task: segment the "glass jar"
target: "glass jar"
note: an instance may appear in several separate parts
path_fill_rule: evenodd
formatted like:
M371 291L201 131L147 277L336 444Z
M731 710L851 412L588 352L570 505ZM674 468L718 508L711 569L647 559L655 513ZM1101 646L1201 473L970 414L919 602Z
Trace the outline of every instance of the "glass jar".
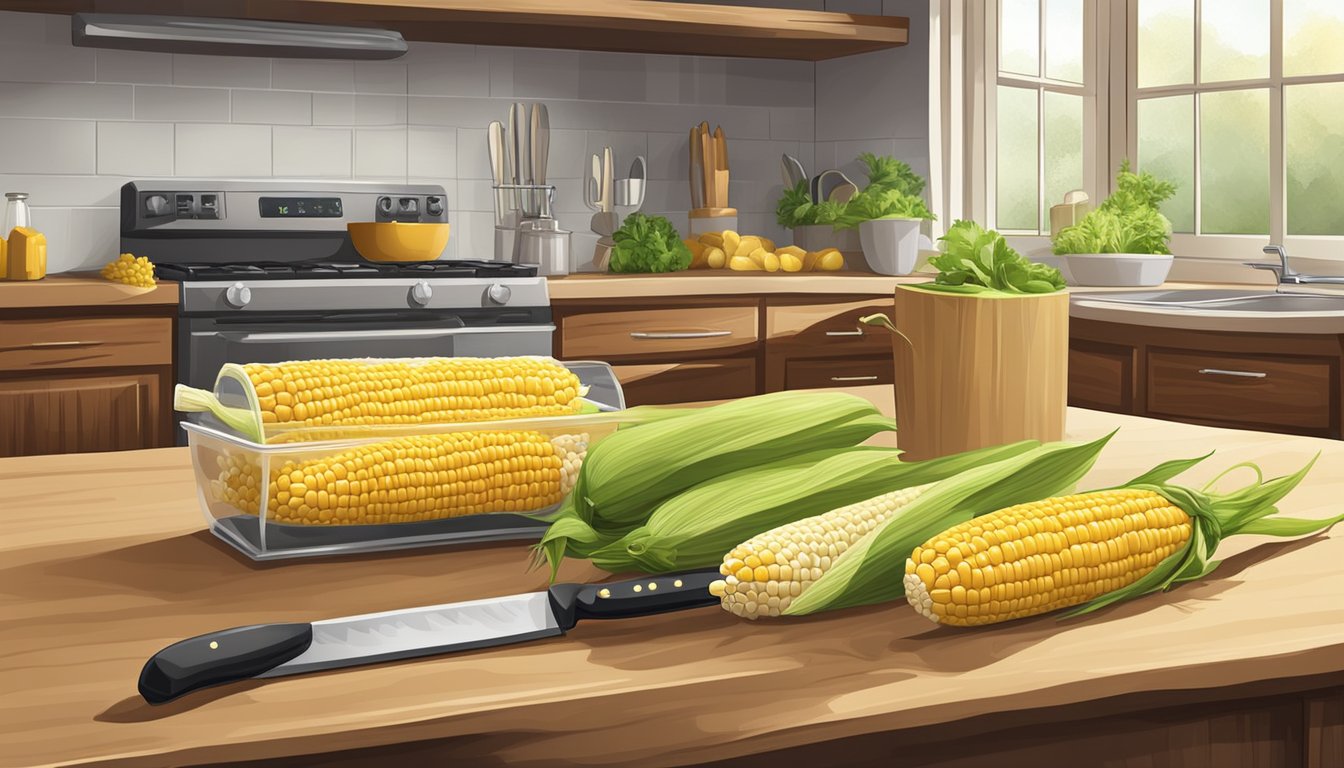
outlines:
M5 194L7 200L3 236L7 237L16 227L31 227L32 223L31 214L27 201L29 194L25 192L10 192Z

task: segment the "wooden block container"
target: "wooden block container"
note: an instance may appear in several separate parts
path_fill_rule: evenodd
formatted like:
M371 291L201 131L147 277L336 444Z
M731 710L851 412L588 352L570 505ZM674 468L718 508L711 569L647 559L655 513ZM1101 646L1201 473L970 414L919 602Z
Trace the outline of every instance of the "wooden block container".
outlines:
M1028 439L1050 441L1063 439L1067 399L1068 295L1062 291L1050 294L989 297L928 291L909 286L898 286L895 292L895 330L893 336L898 443L910 460L923 460L976 448Z

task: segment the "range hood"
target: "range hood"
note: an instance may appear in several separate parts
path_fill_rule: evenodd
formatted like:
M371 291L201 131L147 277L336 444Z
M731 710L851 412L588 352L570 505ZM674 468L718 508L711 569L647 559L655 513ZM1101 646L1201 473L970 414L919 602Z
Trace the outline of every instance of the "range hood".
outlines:
M397 58L407 52L407 44L399 32L380 29L232 19L125 14L76 13L72 17L72 41L75 46L180 53L291 58L352 59L368 60Z

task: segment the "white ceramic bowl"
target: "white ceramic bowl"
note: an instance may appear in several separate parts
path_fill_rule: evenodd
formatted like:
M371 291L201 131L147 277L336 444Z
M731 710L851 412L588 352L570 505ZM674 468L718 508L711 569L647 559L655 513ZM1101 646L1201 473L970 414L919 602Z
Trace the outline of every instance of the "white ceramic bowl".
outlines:
M1062 254L1058 256L1067 269L1067 279L1070 285L1091 286L1154 287L1165 282L1174 260L1172 255L1156 254Z
M921 220L906 218L890 218L865 221L858 224L863 255L871 272L887 275L908 275L914 272L920 260L920 232Z

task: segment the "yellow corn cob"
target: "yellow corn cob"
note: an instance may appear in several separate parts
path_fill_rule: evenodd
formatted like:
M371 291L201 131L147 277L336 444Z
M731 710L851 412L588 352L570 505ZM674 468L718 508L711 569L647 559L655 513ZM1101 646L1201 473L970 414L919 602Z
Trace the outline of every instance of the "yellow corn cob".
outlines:
M722 607L738 616L754 619L763 616L777 617L853 545L894 513L919 496L934 484L927 484L898 490L838 509L781 526L751 538L728 553L719 571L725 578L711 583L710 592L722 599Z
M923 615L937 623L966 626L1010 620L1080 604L1136 582L1185 545L1193 530L1190 516L1158 492L1136 489L1117 489L1059 497L1008 507L953 527L915 549L906 564L905 587L907 600Z
M572 488L587 447L587 434L565 435L550 439L539 433L526 431L482 431L411 437L360 446L330 457L285 463L271 473L268 490L268 519L281 523L327 525L414 522L493 512L534 512L558 503ZM253 457L239 454L218 457L220 476L211 486L216 499L255 515L261 504L260 468Z

